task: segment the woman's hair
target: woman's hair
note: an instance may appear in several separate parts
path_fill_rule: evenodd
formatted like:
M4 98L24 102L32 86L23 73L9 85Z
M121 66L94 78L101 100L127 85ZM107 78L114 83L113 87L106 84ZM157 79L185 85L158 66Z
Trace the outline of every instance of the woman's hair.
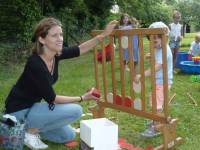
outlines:
M125 13L121 15L120 20L120 25L124 25L123 19L126 17L128 17L129 19L128 24L131 24L130 19L130 16L126 13Z
M173 18L179 17L180 19L181 17L181 13L179 11L175 10L174 10L173 14Z
M43 48L43 44L39 42L39 37L45 38L47 36L48 32L51 28L55 26L59 26L62 27L62 25L60 21L52 17L47 17L49 18L45 18L40 21L36 26L33 34L32 41L34 44L32 49L32 53L41 54L44 52Z

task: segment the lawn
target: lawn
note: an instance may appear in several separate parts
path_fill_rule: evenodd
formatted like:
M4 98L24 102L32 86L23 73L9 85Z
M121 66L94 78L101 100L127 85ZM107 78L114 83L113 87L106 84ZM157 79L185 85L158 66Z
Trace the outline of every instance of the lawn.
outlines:
M177 147L178 150L193 150L198 149L200 136L200 130L199 126L200 122L200 113L199 104L200 106L199 98L200 84L195 82L190 82L190 75L179 72L176 74L174 74L174 83L172 87L171 93L176 93L175 97L171 104L170 111L171 117L179 119L177 128L177 132L178 136L181 136L184 140L183 144ZM94 53L90 52L78 58L67 60L60 63L60 68L59 72L60 76L58 81L54 87L57 93L65 95L79 95L83 94L86 90L95 85L93 63L93 54ZM110 109L106 109L106 117L111 119L119 125L119 136L127 139L131 143L138 146L143 147L150 145L156 146L160 144L162 139L162 136L150 139L146 139L141 137L139 133L143 131L145 127L144 123L146 121L144 118L138 117ZM6 97L9 91L12 86L16 81L22 71L23 71L24 63L17 64L1 65L0 66L0 109L3 110L5 97ZM182 50L187 50L191 42L194 38L194 34L186 34L186 35L182 42L183 46ZM62 150L66 149L63 145L59 144L55 144L50 142L46 142L49 146L48 150ZM187 92L191 92L192 96L197 100L198 106L193 105L186 95ZM92 105L94 105L94 102L84 102L80 105L82 105L84 109L84 113L89 112L87 108ZM79 121L73 124L74 127L79 127ZM92 118L91 116L87 116L80 119L87 119ZM76 139L79 140L79 134ZM78 150L79 148L74 149Z

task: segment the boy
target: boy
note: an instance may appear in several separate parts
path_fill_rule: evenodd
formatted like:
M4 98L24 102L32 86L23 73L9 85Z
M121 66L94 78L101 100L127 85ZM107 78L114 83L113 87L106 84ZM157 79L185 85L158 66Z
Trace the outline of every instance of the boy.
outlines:
M196 34L195 39L196 40L192 42L188 53L192 55L193 56L200 56L200 34L198 34L200 33Z
M163 81L163 69L162 54L161 39L161 35L154 35L153 38L155 53L155 59L156 83L156 94L157 108L157 112L162 112L163 108L164 98L163 92L164 88ZM167 61L168 79L168 89L170 89L173 82L172 80L173 78L173 72L172 55L171 50L168 44L167 45ZM160 133L155 130L156 121L152 121L148 124L147 128L141 135L145 137L153 137L159 134ZM162 22L156 22L152 24L151 24L149 28L166 28L169 34L169 28ZM151 70L150 68L146 70L145 71L145 77L151 76ZM135 82L139 82L141 76L139 73L137 76L136 74ZM153 98L150 98L150 104L152 100L151 99Z

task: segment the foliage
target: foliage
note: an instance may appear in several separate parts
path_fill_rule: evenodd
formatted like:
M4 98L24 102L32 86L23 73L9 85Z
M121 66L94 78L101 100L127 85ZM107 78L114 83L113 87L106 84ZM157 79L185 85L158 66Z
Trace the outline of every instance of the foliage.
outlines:
M101 28L106 24L105 20L105 16L109 16L109 11L112 5L112 0L108 1L91 1L77 0L71 1L59 0L61 1L53 0L47 0L50 2L48 3L47 3L43 0L44 1L40 4L42 11L43 9L43 15L48 15L54 16L58 18L62 21L63 25L64 37L65 44L68 45L78 44L82 41L83 41L89 36L88 33L93 29ZM45 9L48 8L50 9Z
M35 0L15 0L14 2L13 0L13 5L16 6L16 10L19 12L19 16L18 16L20 19L19 23L19 27L21 32L19 36L19 33L17 36L21 42L28 43L29 43L32 36L33 28L34 24L36 23L39 18L41 18L41 12L37 3Z
M174 9L178 9L181 12L182 16L182 20L184 24L189 24L194 26L197 32L199 30L200 26L199 20L200 18L200 0L178 0L177 3L174 4Z
M194 23L196 31L199 31L200 27L200 21L199 23L200 17L200 8L199 10L200 6L200 0L197 0L193 2L191 10L191 13L193 17L192 18L192 22Z
M6 5L8 5L7 6L4 12L4 16L7 18L4 18L5 23L4 26L5 27L11 28L13 33L12 36L19 42L27 43L29 42L32 35L33 27L33 26L40 16L40 10L35 0L19 0L11 1L13 0L9 0L3 3L5 4L2 7ZM9 32L7 34L11 33L10 32L9 30L4 30Z
M100 0L102 1L96 0L84 0L84 1L87 6L90 13L96 16L98 16L102 18L107 16L108 14L109 16L110 10L111 9L113 4L114 4L114 0Z
M1 42L0 45L1 46L0 50L1 50L0 54L1 58L0 62L3 63L9 63L10 61L14 62L18 61L22 59L28 55L31 44L31 40L33 29L34 24L41 18L41 13L38 5L36 1L34 0L8 0L1 3L0 4L0 9L4 11L0 11L0 17L2 21L0 21L0 27L3 32L0 35Z
M153 22L158 21L162 21L167 24L171 21L172 17L171 16L173 10L178 9L182 14L182 19L183 23L188 24L195 26L197 31L200 27L200 22L199 24L200 16L200 0L150 0L146 1L136 0L91 0L8 0L0 2L0 25L1 31L0 38L1 42L11 43L15 46L14 49L17 54L21 55L21 51L25 52L26 48L31 46L30 40L32 35L32 31L34 26L37 21L46 16L52 16L60 19L63 24L64 37L64 41L65 45L71 45L78 44L86 40L90 36L89 34L92 29L102 29L109 20L114 19L119 19L122 13L127 13L135 17L140 21L141 27L147 27ZM110 13L110 8L111 10L113 4L118 4L120 9L120 13L114 14ZM7 53L3 52L5 54Z
M152 22L161 21L168 23L169 21L170 16L169 15L170 7L171 6L167 5L160 0L143 1L135 0L126 0L122 1L118 0L117 2L120 7L120 13L127 13L132 16L136 17L140 22L142 26L142 27L146 27L152 23Z

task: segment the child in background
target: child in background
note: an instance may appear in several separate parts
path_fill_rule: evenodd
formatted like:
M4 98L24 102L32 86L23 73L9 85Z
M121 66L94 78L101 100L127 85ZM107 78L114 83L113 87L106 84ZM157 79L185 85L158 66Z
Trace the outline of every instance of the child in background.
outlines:
M154 39L155 58L155 64L156 78L155 76L156 82L156 96L157 108L157 112L162 112L163 108L164 98L163 92L164 88L163 81L163 67L162 54L161 39L161 35L154 35L153 39ZM173 82L172 80L173 78L173 72L172 55L171 50L168 44L167 45L167 61L168 79L168 89L170 89ZM155 126L157 122L153 121L152 121L148 124L147 128L141 135L145 137L153 137L159 134L159 133L155 128ZM166 28L169 34L169 28L162 22L155 22L148 27L151 28ZM145 70L145 77L150 76L151 76L151 68ZM136 74L135 82L139 82L140 80L141 75L139 73L137 76ZM152 96L150 99L150 104L152 104Z
M179 23L181 18L181 14L180 12L175 10L173 14L173 23L169 24L169 29L171 30L169 36L169 45L172 51L173 57L173 67L175 67L176 55L179 50L180 47L180 43L182 39L182 25Z
M128 29L132 29L132 25L130 20L130 16L129 15L125 13L124 15L123 13L120 19L120 22L119 29L126 30ZM129 71L128 62L129 59L128 48L125 48L123 52L123 58L125 67L127 71ZM122 39L125 38L123 39L127 40L126 36L123 36Z
M192 55L193 56L200 56L200 33L198 33L197 35L196 33L195 39L196 40L192 42L188 53Z
M132 17L131 17L127 14L123 14L121 17L120 21L120 25L119 28L122 29L126 30L129 29L137 28L139 24L139 23L136 18ZM134 66L136 66L138 62L138 50L139 52L138 45L138 37L137 35L133 35L133 40L132 38L133 46L134 62ZM123 52L123 54L124 64L127 71L129 71L130 70L128 66L129 62L129 52L128 48L125 48Z
M122 14L122 15L120 19L119 29L126 29L124 30L128 29L132 29L131 21L130 20L130 16L126 13Z

